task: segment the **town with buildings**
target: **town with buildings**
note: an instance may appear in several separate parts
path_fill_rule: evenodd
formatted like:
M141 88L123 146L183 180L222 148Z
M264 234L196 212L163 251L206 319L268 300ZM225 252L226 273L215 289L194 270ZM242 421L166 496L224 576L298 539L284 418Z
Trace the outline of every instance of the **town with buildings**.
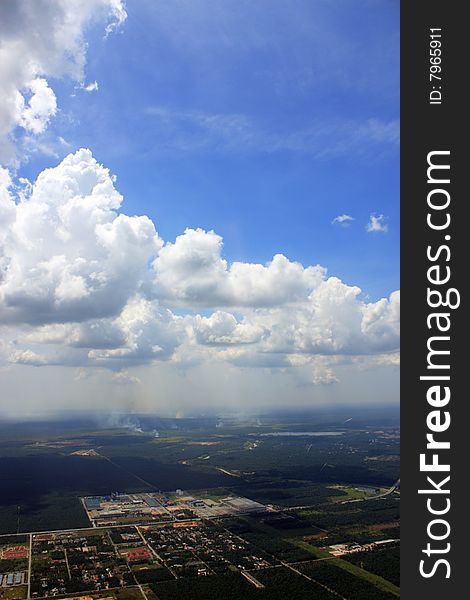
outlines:
M185 494L181 489L172 494L147 493L135 494L123 494L117 493L106 496L81 498L82 503L93 526L108 526L124 524L169 521L199 518L207 519L247 513L264 511L268 509L262 504L246 498L235 496L229 496L218 498L197 497Z
M254 546L226 528L220 517L259 513L267 510L263 505L244 498L231 496L218 500L195 498L178 490L173 495L151 494L113 494L101 497L81 498L91 522L90 529L56 531L0 536L0 598L11 600L54 597L84 598L83 593L101 594L119 590L136 587L146 597L142 585L188 577L208 576L233 571L254 571L271 566L273 562L267 553ZM256 585L257 581L251 574L247 580Z

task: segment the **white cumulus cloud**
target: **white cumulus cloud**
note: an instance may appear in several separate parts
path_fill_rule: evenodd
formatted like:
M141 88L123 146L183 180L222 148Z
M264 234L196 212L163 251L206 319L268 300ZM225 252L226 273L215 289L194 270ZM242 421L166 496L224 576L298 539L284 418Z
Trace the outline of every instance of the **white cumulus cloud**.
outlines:
M87 369L100 366L122 374L131 367L164 361L180 368L206 363L223 363L245 368L304 370L303 380L316 385L335 384L338 361L356 361L359 366L395 364L399 345L399 291L375 302L365 301L360 288L329 275L321 265L305 266L278 253L266 264L227 261L223 256L223 239L213 231L189 228L173 242L163 243L147 216L129 216L121 212L122 197L116 189L114 177L84 148L68 156L55 167L44 170L33 183L23 180L13 181L8 171L0 168L0 215L4 224L0 231L0 320L5 338L1 349L6 363L41 366L64 365ZM124 374L115 381L130 379Z
M209 317L197 316L190 318L190 323L196 335L198 343L205 344L223 345L242 344L251 344L260 341L264 333L263 327L243 321L239 323L233 314L222 311L216 311Z
M370 233L379 232L386 233L388 230L388 225L386 222L386 217L382 214L376 215L371 213L369 221L366 226L366 231Z
M351 215L346 214L342 214L337 216L332 220L331 224L337 224L341 225L345 227L349 226L351 221L355 220L354 219Z
M278 254L266 265L250 263L234 262L230 265L222 257L222 238L212 231L188 229L172 243L168 243L163 247L153 265L156 273L155 283L161 300L174 306L267 306L293 302L301 299L322 280L326 269L318 265L305 268L299 263L289 261L284 255Z
M55 115L57 110L57 104L55 95L45 79L37 78L30 83L29 88L32 95L26 103L24 98L18 92L18 107L20 111L18 122L24 129L35 134L42 133L46 128L51 117Z
M88 83L90 84L83 85L83 89L87 92L90 92L97 91L99 88L98 82L96 80L93 82Z
M57 167L42 171L24 201L17 202L8 187L9 181L4 177L4 186L0 194L1 210L7 219L0 240L2 252L0 260L0 322L26 322L39 324L50 322L81 321L96 317L105 317L119 313L130 297L138 291L148 277L146 266L151 257L156 255L161 245L152 222L147 216L133 217L118 213L122 198L115 188L113 179L107 170L94 159L90 151L83 149L67 156Z
M3 164L14 163L16 159L13 136L16 126L34 134L41 134L57 110L56 97L49 84L50 78L69 77L79 82L83 81L86 58L86 46L84 34L88 26L95 22L103 22L106 34L123 22L127 16L122 0L17 0L0 2L0 106L0 160Z

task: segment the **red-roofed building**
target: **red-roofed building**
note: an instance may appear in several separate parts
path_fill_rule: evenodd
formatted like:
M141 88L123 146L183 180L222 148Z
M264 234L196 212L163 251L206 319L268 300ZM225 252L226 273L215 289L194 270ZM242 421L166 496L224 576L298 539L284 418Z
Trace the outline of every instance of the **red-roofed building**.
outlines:
M23 559L28 557L28 548L25 546L17 546L15 547L10 547L3 550L1 556L2 559Z
M143 560L148 560L152 558L152 554L148 548L142 547L140 548L135 548L131 550L127 553L127 556L128 560L132 561Z

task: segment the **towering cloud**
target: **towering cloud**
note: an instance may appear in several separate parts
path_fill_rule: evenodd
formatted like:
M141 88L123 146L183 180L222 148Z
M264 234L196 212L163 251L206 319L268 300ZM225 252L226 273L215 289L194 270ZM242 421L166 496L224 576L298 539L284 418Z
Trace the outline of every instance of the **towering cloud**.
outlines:
M8 226L2 230L1 242L2 246L0 290L0 320L4 322L21 322L35 324L70 321L83 321L96 317L105 317L118 314L132 295L139 291L149 277L146 264L158 251L161 245L153 224L146 216L131 217L118 213L122 198L116 190L108 170L98 164L89 151L83 149L66 157L57 167L43 171L31 188L23 188L19 203L15 201L8 177L4 174L0 202Z
M339 357L381 356L399 350L399 292L373 303L363 301L360 289L328 276L320 265L306 267L279 254L266 264L229 262L222 256L222 238L213 231L188 229L173 242L164 244L147 216L128 216L120 211L122 198L115 186L115 178L85 148L67 156L58 166L43 171L34 183L13 184L7 170L0 171L0 209L3 225L0 236L0 319L10 343L1 350L10 362L40 366L50 364L107 367L118 371L132 365L173 360L180 364L215 360L256 367L292 367L311 364L313 383L332 383L336 380L332 368Z

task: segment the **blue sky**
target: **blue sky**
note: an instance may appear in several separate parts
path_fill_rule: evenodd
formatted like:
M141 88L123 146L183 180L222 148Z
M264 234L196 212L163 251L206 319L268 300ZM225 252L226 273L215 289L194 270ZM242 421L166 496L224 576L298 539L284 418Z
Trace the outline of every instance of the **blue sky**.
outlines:
M99 91L86 93L69 80L57 81L54 87L61 111L52 124L49 135L60 134L71 146L53 145L60 158L74 147L92 147L95 156L118 176L117 188L125 197L123 208L128 214L149 214L163 239L172 240L188 226L216 230L224 239L224 255L230 260L266 262L279 250L305 265L318 263L327 266L329 273L360 286L372 299L380 298L399 286L399 151L398 140L399 96L399 20L398 1L297 1L288 3L274 0L251 2L193 0L185 2L137 2L129 6L127 22L118 34L104 38L100 26L89 31L86 82L98 81ZM32 178L44 167L57 163L56 157L36 156L22 171ZM386 215L388 233L367 233L365 227L371 213ZM333 226L330 221L344 212L355 217L349 227Z

